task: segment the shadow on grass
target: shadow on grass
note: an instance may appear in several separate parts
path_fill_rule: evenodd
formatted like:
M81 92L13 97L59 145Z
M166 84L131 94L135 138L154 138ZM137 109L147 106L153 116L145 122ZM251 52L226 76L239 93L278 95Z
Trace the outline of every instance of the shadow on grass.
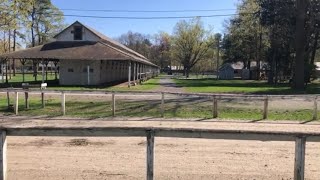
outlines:
M199 91L201 91L201 88L206 88L210 87L215 88L226 88L227 93L228 92L238 93L255 94L316 94L320 93L320 84L309 84L306 90L300 91L295 90L291 89L289 84L288 83L284 83L275 85L271 85L266 82L262 81L248 80L227 80L205 79L176 79L175 81L177 85L177 86L181 87L192 88L198 88ZM253 90L253 92L250 92L250 88L254 88L258 90ZM248 92L246 92L246 88L248 88ZM212 93L214 93L214 89L213 88ZM227 89L230 88L230 90Z

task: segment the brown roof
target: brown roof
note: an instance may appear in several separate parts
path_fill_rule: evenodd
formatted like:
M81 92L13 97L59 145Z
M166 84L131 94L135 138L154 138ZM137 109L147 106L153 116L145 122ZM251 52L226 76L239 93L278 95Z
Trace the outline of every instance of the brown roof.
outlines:
M60 60L58 59L73 60L131 60L155 66L154 64L145 59L140 58L128 53L122 51L103 42L81 41L55 41L39 46L5 54L0 55L0 58L25 59L55 59Z
M134 54L134 55L143 59L148 59L139 53L135 51L116 41L108 37L94 29L81 23L78 21L77 21L72 24L56 35L53 37L55 38L61 34L67 29L75 24L79 24L90 31L101 39L101 41L102 41L109 44L113 46L115 46L125 52Z
M154 66L157 66L150 62L147 58L140 54L115 41L92 29L82 24L77 21L71 25L78 23L82 25L96 35L102 39L98 42L88 41L56 41L48 43L43 45L14 52L3 54L0 55L0 60L1 58L22 59L52 59L57 60L61 59L70 60L130 60ZM55 36L55 37L62 33L63 31Z

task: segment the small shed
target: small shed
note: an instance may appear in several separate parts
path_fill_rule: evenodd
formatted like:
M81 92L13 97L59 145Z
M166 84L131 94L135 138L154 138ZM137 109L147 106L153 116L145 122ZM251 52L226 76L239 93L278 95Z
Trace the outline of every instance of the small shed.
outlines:
M225 64L224 64L220 67L219 71L218 75L219 73L219 79L224 80L230 80L234 79L235 74L234 73L234 69L232 65L233 64L227 63Z

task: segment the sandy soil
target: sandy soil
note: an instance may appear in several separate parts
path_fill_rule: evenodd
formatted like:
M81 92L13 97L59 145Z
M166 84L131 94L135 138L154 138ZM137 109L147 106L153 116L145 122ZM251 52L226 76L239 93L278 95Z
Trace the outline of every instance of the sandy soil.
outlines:
M8 137L8 144L9 180L18 179L28 180L53 179L91 179L95 180L106 179L145 179L146 170L145 157L146 151L145 138L86 138L64 137ZM250 141L216 140L163 138L156 138L155 157L155 179L221 179L229 180L266 179L270 180L293 179L294 147L294 142L272 142ZM119 119L81 120L25 120L21 117L11 118L5 117L0 122L0 126L53 126L57 127L66 126L100 126L144 127L188 127L214 129L263 130L307 132L316 132L320 130L320 124L303 125L296 123L285 122L272 124L264 122L258 123L230 122L160 121L151 121L128 119L124 120ZM320 143L307 143L306 156L306 179L315 180L320 179Z

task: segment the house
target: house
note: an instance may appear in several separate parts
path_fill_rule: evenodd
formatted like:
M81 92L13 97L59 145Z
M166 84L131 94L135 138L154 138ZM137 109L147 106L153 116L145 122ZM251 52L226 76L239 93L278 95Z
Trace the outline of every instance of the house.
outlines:
M226 63L222 65L219 69L218 75L219 79L224 80L230 80L234 79L235 74L234 71L235 71L231 63Z
M3 64L13 59L19 59L23 66L25 61L32 61L38 63L45 64L49 62L56 62L57 66L59 66L59 85L100 85L115 82L123 82L127 81L129 86L132 84L136 84L140 79L157 75L159 72L159 68L142 55L111 39L91 28L77 21L68 27L55 36L53 41L40 46L1 55L0 56ZM42 70L42 78L44 82L44 70Z

